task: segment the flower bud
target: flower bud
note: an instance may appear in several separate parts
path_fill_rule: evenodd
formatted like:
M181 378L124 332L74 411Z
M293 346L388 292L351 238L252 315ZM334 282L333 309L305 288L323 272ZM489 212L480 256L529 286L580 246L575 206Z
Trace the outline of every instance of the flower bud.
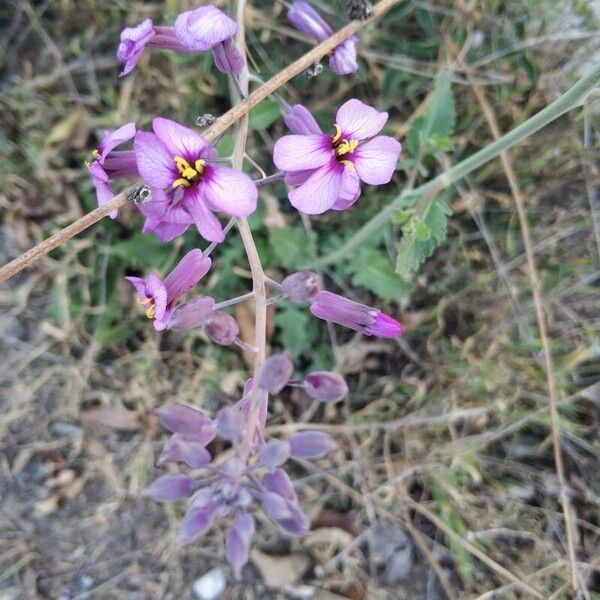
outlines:
M302 459L315 459L322 458L337 447L335 441L326 433L314 430L309 430L296 433L289 438L290 452L292 457Z
M230 73L235 75L241 73L245 65L245 60L241 53L232 40L229 39L214 46L212 50L214 63L217 68L224 73Z
M217 310L212 313L207 319L204 325L204 330L207 336L214 342L221 345L230 345L235 341L239 333L239 326L233 317L223 311Z
M332 404L342 400L348 395L348 387L343 377L336 373L325 371L317 371L306 376L303 381L303 386L306 392L310 397L322 402Z
M244 511L239 510L236 514L233 526L228 532L226 542L226 553L227 559L233 570L235 578L240 580L242 569L249 559L250 545L255 532L255 523L253 517Z
M172 432L190 436L198 435L206 430L210 431L212 428L212 423L211 419L198 410L179 404L173 404L161 408L156 411L164 427Z
M169 462L183 462L192 468L197 469L205 467L211 462L212 458L210 454L205 447L206 444L203 439L196 440L179 434L174 434L167 443L157 463L160 466ZM215 433L212 433L213 438Z
M181 474L162 476L157 479L147 488L142 493L143 495L149 497L158 502L166 502L173 501L188 497L193 493L193 486L194 480L189 476Z
M259 387L272 394L278 394L288 382L293 372L293 364L287 352L274 354L267 359L258 377L258 383Z
M241 411L233 407L225 407L218 412L215 421L215 427L219 436L226 441L233 442L239 439L243 432L245 421Z
M265 486L268 490L278 494L289 500L296 501L297 497L292 482L286 472L283 469L279 468L266 474L264 478L264 482Z
M201 326L214 311L215 302L213 298L206 296L203 296L192 299L174 310L170 318L167 328L174 330L187 330Z
M282 291L294 302L301 303L313 300L317 293L321 291L323 287L322 279L318 274L310 271L302 271L291 274L282 281Z
M322 134L320 127L313 116L307 108L302 105L298 104L293 106L288 106L284 115L284 121L285 123L292 133L299 135L309 135L314 134L318 135Z
M288 442L281 440L274 439L267 442L261 446L258 457L258 462L262 465L272 469L280 466L286 462L290 455L290 447Z
M192 505L185 514L180 527L177 541L178 545L189 544L205 533L211 526L215 516L216 507L213 502L209 501L205 505L199 506Z

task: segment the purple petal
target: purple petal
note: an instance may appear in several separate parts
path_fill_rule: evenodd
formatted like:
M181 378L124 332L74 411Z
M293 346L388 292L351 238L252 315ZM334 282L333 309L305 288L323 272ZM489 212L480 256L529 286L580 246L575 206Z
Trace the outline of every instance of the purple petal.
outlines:
M241 73L246 63L243 55L231 39L229 39L214 46L212 50L214 63L218 70L224 73L237 75L237 74Z
M355 36L351 36L335 48L329 59L329 65L332 71L341 76L355 73L359 68L357 60L357 51L356 46L359 38Z
M123 277L134 286L139 300L142 301L146 300L147 296L146 295L146 280L138 277L130 276Z
M333 34L333 30L312 6L306 2L296 0L292 5L287 14L288 21L298 30L318 42L322 42Z
M310 135L314 134L319 135L323 135L321 129L313 116L305 106L297 104L288 108L284 116L284 121L293 134L302 135Z
M403 333L403 327L399 322L384 313L378 312L373 323L371 325L367 326L365 332L368 334L386 338L395 338L401 336Z
M209 502L207 506L191 506L186 513L181 524L177 540L178 545L182 545L191 543L197 539L209 529L214 519L215 511L213 504Z
M337 199L342 181L343 167L334 162L326 165L315 171L305 183L289 192L288 196L291 203L296 209L307 214L321 214L331 208Z
M168 242L181 235L188 229L189 225L176 223L163 222L152 226L148 226L148 220L142 232L147 232L152 231L163 242Z
M230 442L235 442L242 436L245 425L247 421L242 414L235 406L221 408L217 414L215 421L215 427L219 437Z
M199 435L206 430L212 429L212 420L208 417L198 410L179 404L173 404L161 408L156 411L159 416L163 426L172 432L192 437Z
M212 262L210 258L203 255L202 251L198 249L194 249L187 253L164 280L163 284L167 292L167 302L170 304L175 302L198 283L206 274L210 269Z
M368 139L378 134L388 120L388 112L380 112L357 99L351 99L342 105L339 109L336 116L336 122L339 126L346 137L359 140L363 140Z
M243 566L248 562L251 542L255 532L255 523L253 517L244 511L238 511L235 517L233 527L228 531L226 542L226 556L229 563L232 567L235 578L240 579Z
M256 186L248 176L240 171L225 167L217 167L211 165L204 179L203 194L210 205L231 216L245 217L251 214L256 210L258 193Z
M333 154L330 137L322 134L314 134L310 135L290 135L284 136L277 141L274 148L273 161L277 168L283 171L297 171L311 169L315 169L327 164L331 161Z
M154 133L139 131L135 135L134 146L138 170L142 178L149 186L158 190L163 190L170 187L177 176L176 166L173 157L167 148Z
M199 52L209 50L217 44L234 36L237 30L237 24L224 13L214 6L210 5L182 13L177 18L174 25L176 35L181 43L192 51Z
M158 275L154 273L150 273L146 281L146 292L147 296L152 298L154 306L154 320L161 321L165 315L168 303L167 292L163 282Z
M401 144L393 138L388 136L378 136L367 142L358 146L353 155L353 163L361 180L368 184L375 185L387 184L391 179L396 168L401 151Z
M139 60L146 46L152 39L156 35L153 26L151 19L147 19L140 24L132 28L126 28L121 32L120 39L120 44L117 51L117 59L125 65L120 75L121 76L127 75L135 66Z
M206 204L202 195L201 189L199 187L194 190L193 194L189 194L184 203L185 208L195 226L202 237L208 241L219 243L223 242L225 238L224 232L219 220L211 211Z
M310 527L310 523L298 505L293 503L290 503L289 507L291 515L289 518L281 520L277 523L287 532L294 535L301 535L307 533Z
M337 447L337 445L331 436L324 432L323 431L301 431L291 436L289 439L291 457L300 459L315 459L322 458Z
M178 331L183 330L187 330L201 326L212 313L214 310L215 303L213 297L200 297L194 298L181 306L175 309L171 315L167 328Z
M286 472L282 469L279 468L266 474L264 478L264 484L267 489L291 501L297 501L297 497L292 482Z
M198 133L181 125L174 121L164 118L157 117L153 119L153 129L156 135L163 143L170 153L171 162L174 166L174 156L182 156L188 160L194 160L201 156L207 145L206 140Z
M331 404L336 403L344 399L348 394L348 387L346 382L343 377L336 373L327 371L317 371L306 376L303 381L303 386L307 394L311 397L319 401Z
M271 440L261 446L258 456L258 462L262 465L272 469L280 466L286 462L290 455L290 448L289 443L283 440Z
M293 516L289 506L290 502L280 495L274 492L267 492L260 495L263 510L269 518L275 521L279 521L291 518Z
M236 340L239 333L239 327L235 319L230 315L219 310L213 312L211 316L206 321L204 325L204 330L207 336L215 343L226 346L231 344Z
M111 132L106 132L98 147L98 151L100 155L99 162L103 162L111 151L118 146L134 138L136 133L135 122L130 122Z
M291 186L296 186L301 185L307 181L314 172L314 169L305 170L292 172L287 172L284 179L287 184Z
M162 453L157 462L158 467L169 462L183 462L191 468L197 469L205 467L211 462L212 458L209 452L206 450L204 440L209 436L200 437L200 441L180 434L174 434L168 441L165 446Z
M312 300L318 292L322 290L323 286L322 278L316 273L309 271L299 271L288 276L281 282L281 289L293 302L302 303Z
M310 307L310 312L317 317L359 331L364 331L365 327L371 325L375 320L377 310L344 297L327 291L321 291L316 296Z
M331 209L338 210L344 210L350 207L357 201L361 194L360 179L356 170L353 166L346 166L343 173L342 182L338 198Z
M168 502L177 500L191 496L193 492L193 488L194 480L189 476L181 474L162 476L157 479L147 488L141 494L159 502Z
M278 394L288 382L293 372L293 364L289 355L287 352L271 355L266 361L258 376L257 382L260 387L271 394Z
M108 176L100 164L96 160L87 168L92 178L92 182L94 186L96 194L98 206L102 206L111 200L114 196L108 182L109 180ZM109 213L110 218L113 219L117 218L118 211L114 210Z

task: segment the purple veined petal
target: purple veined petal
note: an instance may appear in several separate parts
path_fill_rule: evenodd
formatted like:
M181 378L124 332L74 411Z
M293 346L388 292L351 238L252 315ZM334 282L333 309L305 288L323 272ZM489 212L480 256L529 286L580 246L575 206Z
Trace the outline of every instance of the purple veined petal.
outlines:
M330 404L336 403L344 399L348 394L348 387L346 382L342 376L336 373L327 371L318 371L308 374L303 381L303 386L307 394L314 399Z
M172 223L166 222L162 222L152 226L146 224L143 229L143 232L152 232L163 242L168 242L183 234L188 228L189 224Z
M282 520L289 519L293 516L290 507L290 501L286 499L282 496L274 492L264 492L260 497L262 508L267 517L277 522Z
M210 242L220 243L224 241L225 237L223 229L219 220L211 211L204 200L200 186L196 186L191 193L187 195L184 204L185 209L202 237Z
M229 563L232 567L236 579L240 579L243 566L248 562L251 542L255 532L255 523L253 517L244 511L237 511L234 521L233 527L228 531L226 542L226 556Z
M230 442L235 442L242 436L246 420L241 412L232 406L230 407L225 407L218 411L215 420L215 428L220 438Z
M366 327L366 333L370 335L374 335L378 337L391 338L395 338L401 336L404 330L401 324L391 317L378 311L374 321L372 324Z
M299 171L303 170L316 169L329 163L334 155L331 145L331 137L321 134L313 134L309 135L287 135L280 138L276 143L274 149L273 160L276 167L283 171Z
M241 73L246 63L245 58L232 40L228 39L221 43L215 45L212 49L214 63L218 70L223 73L236 75Z
M305 459L315 459L322 458L337 447L337 445L331 436L324 432L313 430L309 430L296 433L289 438L290 450L292 458Z
M111 151L118 146L134 138L136 133L136 127L134 122L130 122L111 132L106 132L98 147L98 151L100 155L99 159L102 163Z
M206 449L202 439L198 441L190 437L187 437L180 434L173 434L165 446L162 453L157 462L158 467L169 462L183 462L191 468L196 469L203 468L210 464L212 458L210 454Z
M274 439L267 442L260 447L258 458L258 463L270 469L274 469L280 466L286 462L290 455L290 447L287 441Z
M177 122L164 118L158 117L153 119L152 123L154 132L158 138L162 141L170 154L171 164L175 165L174 156L182 156L188 160L194 161L201 156L207 145L206 141L199 133L181 125Z
M291 186L297 186L301 185L306 182L315 171L314 169L305 170L292 172L287 172L284 179L286 183Z
M293 364L289 355L287 352L272 354L265 362L258 376L257 382L260 387L271 394L277 394L283 389L290 379L293 372Z
M212 5L200 7L194 10L181 13L175 21L175 33L181 43L192 51L200 52L210 50L217 44L233 37L237 30L237 24L223 12Z
M198 410L190 407L179 404L174 404L159 408L156 412L165 428L172 432L192 437L200 434L205 430L211 430L213 426L211 419Z
M168 323L167 328L172 330L179 331L187 330L202 326L206 320L214 310L215 303L213 297L202 296L193 299L176 308L171 315Z
M319 291L323 290L323 285L322 278L316 273L309 271L299 271L288 276L282 281L281 286L282 291L294 302L299 303L307 302L313 299Z
M109 184L109 180L108 176L100 164L95 161L87 168L92 178L92 182L94 186L96 194L98 206L102 206L111 200L114 196ZM113 219L117 218L118 211L114 210L109 213L110 218Z
M155 134L141 131L137 131L134 141L134 149L139 173L143 180L151 187L161 191L170 187L177 177L177 170L173 157L167 148Z
M179 546L185 545L193 542L205 533L210 527L214 520L216 508L213 502L209 502L206 506L191 506L186 513L181 524L177 540Z
M152 301L154 305L154 319L159 321L164 318L167 308L168 301L167 292L163 282L157 274L151 272L146 280L146 295L152 298Z
M318 42L322 42L333 34L333 30L329 25L309 3L297 0L292 5L287 14L288 21L298 30Z
M198 249L194 249L187 253L163 281L164 286L167 292L167 302L170 304L175 302L191 289L207 274L210 269L212 262L210 258L203 255L202 251Z
M146 282L143 278L132 276L127 276L123 278L131 283L134 287L136 291L138 299L142 301L146 299Z
M296 105L289 107L284 114L284 122L293 134L300 135L323 135L323 134L318 124L313 116L307 108L300 104L296 104Z
M256 186L252 180L244 173L230 168L210 165L204 178L203 194L210 205L231 216L244 217L248 216L256 210L258 194Z
M341 76L352 74L358 70L359 66L357 60L357 51L356 47L358 40L358 36L351 36L335 48L329 58L329 65L332 71Z
M353 165L345 165L341 186L338 197L332 208L335 210L344 210L350 207L357 201L361 194L360 179L356 170Z
M230 315L222 311L218 310L213 312L211 316L206 321L204 325L204 330L207 336L215 343L226 346L232 344L237 338L239 334L239 327L235 319Z
M306 182L297 188L289 192L288 196L291 203L296 209L307 214L321 214L331 208L335 202L338 196L343 174L343 166L333 161L332 162L316 170Z
M194 480L189 476L181 474L162 476L157 479L147 488L141 494L159 502L168 502L186 498L192 495L193 491Z
M135 66L139 60L146 46L152 39L156 35L153 26L151 19L147 19L135 27L127 27L121 32L120 39L120 43L117 52L117 58L123 65L123 70L120 74L121 77L127 75Z
M358 140L365 140L375 136L381 131L388 119L388 112L380 112L357 99L350 99L339 108L336 117L336 122L345 137Z
M372 185L380 185L389 183L397 166L398 159L401 152L401 143L389 136L378 136L367 142L358 146L353 155L353 163L361 180Z
M266 474L264 478L264 485L268 490L285 498L296 503L297 497L292 482L286 472L283 469L279 468Z

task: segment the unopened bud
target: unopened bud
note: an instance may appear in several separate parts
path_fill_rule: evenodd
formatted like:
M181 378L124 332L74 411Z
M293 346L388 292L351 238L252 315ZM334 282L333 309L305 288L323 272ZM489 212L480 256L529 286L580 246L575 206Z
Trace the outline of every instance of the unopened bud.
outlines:
M258 377L258 384L260 388L272 394L278 394L288 382L293 372L293 364L288 353L284 352L270 356L266 361Z
M336 373L327 371L312 372L303 379L303 386L306 392L310 397L319 401L331 404L336 403L344 399L348 393L348 387L343 377Z
M316 273L309 271L299 271L288 276L282 282L282 291L294 302L301 303L309 301L313 299L319 291L323 290L323 285L321 277Z
M179 307L175 309L170 318L167 327L168 329L177 330L187 330L201 326L213 312L215 304L214 299L210 297L201 296L193 299Z
M230 345L235 341L239 333L239 326L233 317L222 311L216 310L209 316L204 325L204 330L208 337L214 342L221 345Z
M269 469L273 469L285 463L288 459L290 455L290 447L288 442L286 441L274 439L262 445L259 452L258 461L261 465L268 467Z
M317 459L323 457L336 448L337 445L331 436L324 432L313 430L307 430L292 435L289 439L290 449L292 457L302 459Z

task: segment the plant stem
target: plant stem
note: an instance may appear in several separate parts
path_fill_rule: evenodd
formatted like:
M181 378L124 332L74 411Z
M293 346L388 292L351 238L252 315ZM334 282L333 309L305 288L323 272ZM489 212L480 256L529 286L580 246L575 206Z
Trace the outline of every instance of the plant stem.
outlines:
M254 297L254 292L249 292L247 293L215 304L214 309L217 310L230 306L241 303L249 299Z
M366 240L388 224L393 213L407 204L409 197L413 200L416 194L423 198L432 199L440 192L533 134L577 106L581 105L586 95L600 83L600 67L597 67L592 73L581 79L555 101L532 117L492 143L433 179L410 192L410 196L406 192L402 192L361 228L336 251L308 264L304 268L319 268L340 261Z

